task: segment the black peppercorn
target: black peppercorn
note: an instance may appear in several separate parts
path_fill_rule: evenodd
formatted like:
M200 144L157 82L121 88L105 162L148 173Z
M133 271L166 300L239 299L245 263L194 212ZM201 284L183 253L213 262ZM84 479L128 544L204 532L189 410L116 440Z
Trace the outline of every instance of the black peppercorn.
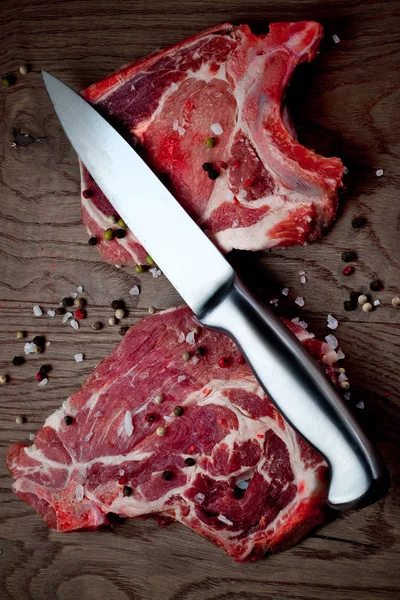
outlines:
M353 303L357 304L359 296L360 296L360 292L352 291L350 293L350 299Z
M64 307L60 306L61 307L56 308L55 313L56 311L56 315L64 315L66 311Z
M123 491L123 495L127 497L131 496L133 492L132 488L129 486L124 486Z
M73 418L71 416L67 415L64 417L64 421L67 426L71 425L73 422Z
M64 297L60 303L61 306L65 308L69 307L73 305L73 299L70 297Z
M15 356L12 361L12 364L15 366L20 366L24 364L25 362L25 358L22 356Z
M51 371L51 365L47 364L43 365L42 365L39 370L40 375L45 376Z
M100 330L101 328L102 330L103 324L100 322L96 322L92 324L92 329L94 329L96 331Z
M205 355L205 349L202 347L198 347L195 352L197 354L195 355L201 356Z
M155 415L151 413L151 414L146 415L146 417L145 417L147 422L151 423L155 421Z
M126 234L126 230L124 229L118 229L115 231L115 235L118 239L122 239L124 238Z
M353 251L344 251L341 256L342 261L347 262L351 262L357 260L357 254Z
M184 414L184 410L183 407L179 406L176 406L173 411L175 416L178 417L182 416Z
M193 466L197 463L196 462L193 458L189 457L184 460L186 466Z
M94 237L89 238L88 243L89 245L94 246L98 244L98 238L93 236Z
M163 472L162 477L165 481L168 481L172 479L173 475L174 474L170 471L167 470Z
M235 498L241 498L244 496L245 490L240 488L236 486L235 487L233 491L233 494Z
M35 336L32 341L37 346L42 348L43 347L45 343L45 339L44 336Z
M204 162L202 166L202 169L207 172L211 171L213 169L212 164L213 163L208 162Z
M374 280L370 283L370 287L371 291L379 291L383 289L383 285L381 280L377 279L375 280Z
M113 302L112 300L111 306L113 310L123 309L125 305L123 301L121 300L114 300Z
M365 226L367 222L367 220L365 217L359 216L360 217L355 217L352 221L352 227L357 229L361 228Z
M212 180L216 180L218 178L219 174L219 172L215 169L210 169L212 170L208 171L208 177Z
M168 184L170 179L168 174L164 173L163 173L159 175L159 180L165 185L167 185Z
M343 305L345 311L352 311L356 309L357 304L351 300L347 300L349 301L344 301Z

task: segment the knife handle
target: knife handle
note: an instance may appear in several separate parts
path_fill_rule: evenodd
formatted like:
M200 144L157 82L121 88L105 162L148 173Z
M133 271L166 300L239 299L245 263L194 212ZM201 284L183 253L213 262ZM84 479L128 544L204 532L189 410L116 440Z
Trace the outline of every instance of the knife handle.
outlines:
M332 508L340 510L368 505L380 499L389 487L389 476L386 467L376 448L368 439L345 404L335 386L315 360L311 357L298 340L272 311L257 301L236 277L220 299L214 296L214 303L200 317L201 322L206 326L226 332L235 340L263 388L285 418L310 444L324 456L330 468L331 476L327 502Z

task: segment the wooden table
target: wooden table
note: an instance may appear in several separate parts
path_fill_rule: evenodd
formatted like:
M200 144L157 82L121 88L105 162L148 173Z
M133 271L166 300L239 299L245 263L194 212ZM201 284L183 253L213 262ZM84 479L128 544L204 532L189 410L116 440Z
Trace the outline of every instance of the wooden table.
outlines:
M10 88L0 90L1 121L0 286L0 373L9 373L10 383L0 388L0 596L2 600L133 599L206 600L394 599L400 596L399 426L400 344L400 311L391 306L392 297L400 294L400 147L399 8L396 1L315 1L211 0L96 2L10 0L2 3L2 73L13 71L28 61L34 70ZM236 253L231 259L251 285L270 300L285 286L291 287L291 299L281 305L281 313L303 316L317 335L327 335L326 316L330 312L341 321L337 334L347 356L346 367L353 386L364 389L365 410L354 409L371 431L392 472L392 490L382 501L364 510L340 515L290 551L250 564L237 564L208 542L178 524L162 530L152 521L131 520L108 531L59 534L46 528L41 518L11 493L11 480L5 468L6 449L13 440L27 441L54 409L85 380L97 363L119 342L116 327L95 334L89 325L96 319L107 320L112 299L124 298L129 302L131 324L146 314L149 304L161 308L178 304L180 299L164 277L155 280L102 263L95 248L90 248L80 220L78 167L76 157L61 131L41 83L39 69L44 67L78 90L100 79L121 65L222 21L251 22L258 31L265 31L269 21L319 19L327 30L320 57L295 77L289 98L302 142L322 153L341 156L349 169L344 200L336 225L323 241L305 247L255 254ZM58 319L33 317L32 306L38 302L46 311L83 284L90 317L77 333ZM372 313L344 312L343 303L351 290L365 290L376 275L384 281L385 291L372 295L383 303ZM30 356L22 368L11 365L12 358L21 352L23 343L16 340L16 330L45 335L51 343L44 356ZM341 251L354 248L359 256L354 276L342 277ZM41 390L33 377L44 360L53 366L49 385ZM13 148L13 127L43 140L25 147ZM356 215L366 215L369 223L361 230L352 229L351 220ZM128 300L128 290L139 281L143 291L138 301ZM298 313L292 299L298 294L306 297L305 309ZM77 364L72 355L83 351L87 360ZM298 270L306 271L308 284L300 285ZM26 424L16 425L16 415L26 416ZM334 45L331 35L338 34L341 43ZM385 171L380 179L374 174L378 168Z

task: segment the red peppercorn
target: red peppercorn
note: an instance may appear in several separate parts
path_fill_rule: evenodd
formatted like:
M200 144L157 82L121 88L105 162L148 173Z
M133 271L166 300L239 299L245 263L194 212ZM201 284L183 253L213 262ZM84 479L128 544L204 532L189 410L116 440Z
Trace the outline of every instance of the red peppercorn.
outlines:
M75 312L75 317L79 320L86 318L86 311L83 309L77 309Z
M218 361L218 363L219 367L224 368L228 367L231 363L231 359L227 357L221 357Z
M225 169L226 169L228 165L227 164L225 161L220 161L219 164L220 168Z
M83 197L86 199L90 198L93 194L91 190L87 189L82 192Z
M44 375L42 373L38 372L35 377L36 381L40 382L44 379Z
M344 276L347 276L351 275L354 271L354 267L350 265L346 267L345 267L342 272Z
M238 364L241 365L245 364L245 361L246 363L244 356L240 354L237 359Z

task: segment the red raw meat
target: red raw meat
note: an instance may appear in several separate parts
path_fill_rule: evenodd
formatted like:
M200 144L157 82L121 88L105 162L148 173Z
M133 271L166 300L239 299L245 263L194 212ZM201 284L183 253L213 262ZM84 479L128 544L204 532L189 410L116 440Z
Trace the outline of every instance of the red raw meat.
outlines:
M83 94L134 145L157 174L167 178L168 186L178 200L224 253L233 249L254 250L299 244L318 238L334 219L337 207L337 195L344 167L338 158L324 158L298 144L286 111L281 104L287 85L296 66L315 57L323 30L318 23L305 21L296 23L273 23L269 35L255 36L247 25L235 27L225 24L211 29L135 63L86 89ZM103 240L103 232L110 226L108 217L116 212L82 166L82 191L89 190L90 197L82 197L83 221L90 235L98 237L100 253L106 262L121 264L146 263L146 253L130 231L124 239ZM201 166L209 161L220 174L216 180L211 180ZM208 148L205 141L214 136L217 142L214 148ZM136 190L126 190L128 196Z
M178 308L146 318L133 327L108 358L102 361L84 385L48 418L30 446L19 443L11 445L8 454L8 467L15 480L14 491L44 517L48 526L63 532L84 528L96 528L108 522L108 512L124 517L152 516L163 522L175 519L218 545L238 561L258 559L266 552L287 549L323 520L327 489L327 467L321 456L301 439L283 419L265 395L247 365L242 363L238 349L225 334L199 328L188 308ZM318 341L299 325L286 323L335 381L334 361L338 358L326 343ZM220 357L228 358L226 369L218 366ZM182 416L173 415L177 405L185 409ZM186 363L182 357L184 350L192 354ZM156 435L159 427L165 428L165 436ZM204 355L195 354L198 347L204 348ZM160 405L155 400L161 393L163 400ZM65 420L65 416L72 417L70 425Z

